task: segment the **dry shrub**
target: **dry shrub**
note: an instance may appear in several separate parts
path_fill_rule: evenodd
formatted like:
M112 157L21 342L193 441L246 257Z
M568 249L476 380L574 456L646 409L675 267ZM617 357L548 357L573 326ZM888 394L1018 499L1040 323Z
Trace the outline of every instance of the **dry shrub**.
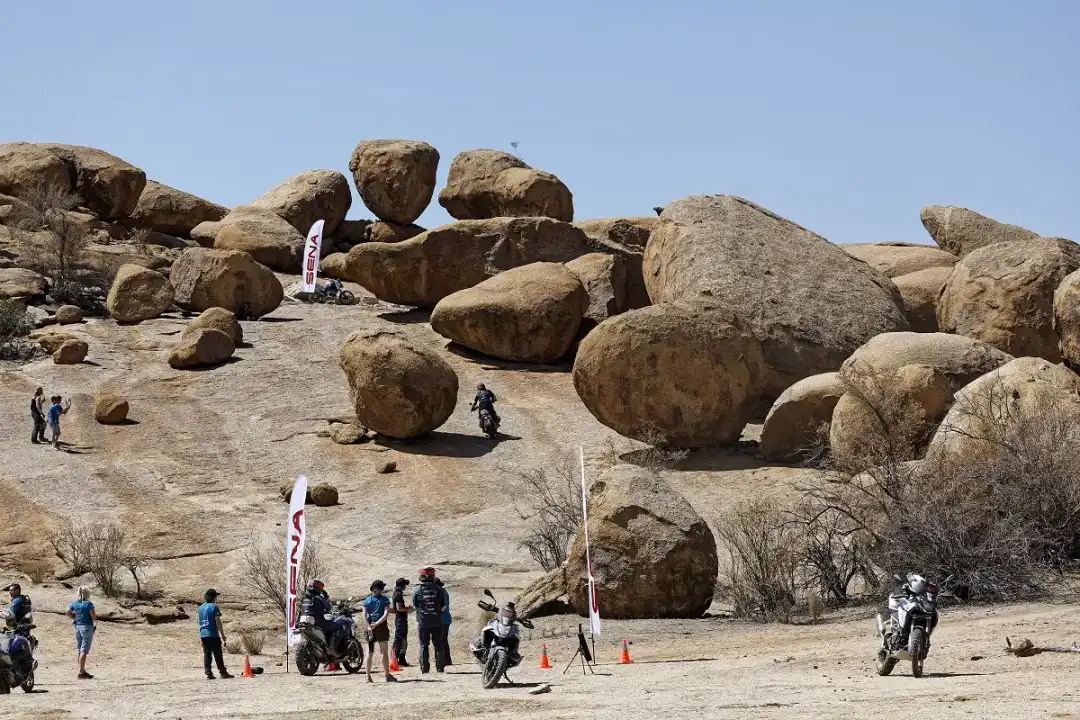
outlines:
M104 596L117 597L122 592L122 583L118 576L120 569L128 569L136 584L136 597L142 598L142 589L138 572L149 564L149 560L130 546L123 530L117 525L110 523L91 523L76 525L69 519L64 519L56 530L49 534L48 538L58 556L71 566L70 576L74 577L90 573Z
M722 516L718 523L719 539L728 551L730 564L719 585L719 594L732 602L735 616L770 621L789 622L798 600L801 541L798 530L782 507L775 500L757 499L738 504Z
M560 566L566 561L569 544L576 535L582 523L582 492L578 464L569 456L550 468L505 471L511 475L519 489L515 494L515 506L520 518L528 522L526 536L520 544L544 570L550 571Z
M241 628L238 632L242 646L246 654L251 655L261 655L268 635L267 631L262 629L246 628Z
M0 360L17 361L25 361L31 359L36 352L34 347L25 339L33 327L28 319L25 307L17 301L6 299L0 299Z
M29 560L22 563L20 568L22 572L26 574L33 586L42 584L48 576L50 571L50 566L42 560Z
M253 536L241 553L239 585L246 590L267 610L284 617L286 606L286 590L284 586L285 558L285 549L280 537L268 535L260 539ZM323 555L320 543L310 534L305 543L304 555L300 567L300 587L304 588L314 579L327 581L331 574L331 569Z
M227 640L224 646L226 653L233 655L241 655L244 651L242 638L233 637Z

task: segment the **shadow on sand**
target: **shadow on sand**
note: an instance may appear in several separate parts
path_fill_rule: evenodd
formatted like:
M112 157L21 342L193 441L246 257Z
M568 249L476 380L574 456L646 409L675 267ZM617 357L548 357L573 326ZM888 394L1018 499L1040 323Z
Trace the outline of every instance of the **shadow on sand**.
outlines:
M425 435L407 440L398 440L378 436L375 443L408 454L431 456L466 458L478 458L490 453L502 442L521 440L520 437L500 433L495 439L479 435L468 435L459 433L434 431Z

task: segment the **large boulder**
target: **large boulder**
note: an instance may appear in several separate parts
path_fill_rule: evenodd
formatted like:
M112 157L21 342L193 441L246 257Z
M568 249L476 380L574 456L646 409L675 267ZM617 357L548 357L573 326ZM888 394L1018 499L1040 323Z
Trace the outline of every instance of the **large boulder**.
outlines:
M73 174L67 163L57 155L36 144L23 142L0 144L0 193L18 198L41 197L53 193L63 196L69 194L73 187Z
M463 151L454 158L449 169L446 187L439 194L439 202L451 216L458 220L481 219L500 217L524 217L541 216L569 222L573 219L573 204L571 192L557 177L549 173L533 169L514 155L494 150L480 149Z
M839 467L863 469L878 465L883 461L902 462L918 459L930 440L932 430L951 406L954 389L950 378L939 370L924 365L907 365L895 371L882 372L870 367L850 368L840 373L847 390L836 405L831 419L829 442L831 452Z
M773 404L762 427L758 450L768 460L788 461L813 453L821 443L826 441L828 429L834 409L847 387L836 371L812 376L801 380L785 390Z
M574 340L583 316L589 305L589 297L578 278L563 265L554 263L535 263L508 270L467 289L456 292L442 299L431 312L431 327L441 335L471 349L505 360L546 364L553 362L564 356Z
M1018 226L1001 223L967 208L952 206L931 205L922 208L920 215L922 224L937 244L944 250L954 255L962 257L976 249L993 243L1035 239L1037 233Z
M448 363L428 348L412 344L396 333L383 330L369 329L355 332L346 341L340 350L340 364L349 382L353 394L358 422L376 433L400 439L421 435L440 427L452 414L457 402L458 377Z
M1065 277L1056 290L1054 296L1054 328L1058 337L1059 347L1063 362L1074 371L1080 371L1080 271L1076 271ZM0 278L4 271L0 270ZM0 292L0 298L4 293Z
M110 425L121 424L127 420L129 409L129 404L127 400L112 393L101 393L95 397L94 418L98 423Z
M580 343L573 368L573 382L580 398L597 420L623 435L646 442L682 447L698 447L737 442L762 393L764 368L761 344L733 313L715 303L704 301L676 301L623 313L600 324Z
M128 217L134 210L146 183L146 177L143 171L118 157L94 148L61 144L41 143L39 147L57 156L68 166L70 176L74 178L72 189L82 200L82 204L106 221L118 220Z
M343 174L330 170L310 170L291 176L250 203L249 207L267 210L281 217L305 238L314 222L320 219L324 220L324 235L332 235L338 231L351 205L352 198L348 180Z
M321 276L344 280L349 278L347 261L348 257L347 253L337 252L326 256L320 261L320 274Z
M841 370L866 373L865 367L872 368L880 373L894 373L907 365L923 365L939 371L948 378L954 391L1012 360L1012 356L980 341L965 337L942 333L895 332L877 336L855 351L844 363Z
M415 224L401 225L383 221L379 221L370 224L366 230L365 242L379 242L394 243L409 239L423 233L425 229Z
M666 206L644 252L644 275L649 294L655 303L706 296L722 303L749 322L749 328L763 344L766 366L765 395L774 398L803 377L836 370L857 347L876 335L909 328L895 286L885 276L819 236L744 199L723 195L688 197Z
M952 266L937 266L891 278L902 298L905 314L913 331L923 333L938 332L937 307L941 293L952 272Z
M279 306L284 296L281 283L271 270L255 261L249 254L236 251L192 248L185 251L174 263L171 269L170 278L175 290L175 302L183 309L200 312L213 307L221 307L237 314L243 313L250 318L260 317L271 312Z
M79 306L73 305L63 305L56 309L54 316L58 325L70 325L82 323L84 319L84 312Z
M211 307L190 321L183 331L182 336L191 335L201 329L215 329L229 336L235 347L240 347L243 343L243 330L234 313L219 307Z
M131 221L138 226L152 229L158 232L179 237L187 237L199 223L220 220L229 212L228 208L208 201L196 196L154 181L148 180L130 217Z
M889 278L893 278L934 267L952 267L959 259L954 255L935 246L898 242L882 242L880 243L860 243L838 245L849 255L865 262Z
M174 290L170 281L165 275L135 264L124 264L117 272L107 297L106 304L109 313L119 323L133 323L154 318L166 312L172 307L174 300Z
M1058 413L1074 428L1080 428L1080 376L1062 365L1058 365L1041 358L1025 357L1018 358L975 380L957 392L952 406L941 423L930 444L928 454L945 453L972 462L986 452L1001 451L1001 443L1017 440L1015 424L1037 419L1051 412Z
M319 507L329 507L339 504L339 494L336 487L327 483L314 483L308 487L308 497L311 503Z
M80 339L69 339L62 342L52 355L55 364L62 365L71 365L83 363L88 353L89 348L87 343Z
M595 219L573 222L574 226L580 229L599 246L600 251L619 256L626 266L626 277L627 309L637 309L651 304L642 272L642 255L650 234L658 221L657 217L630 217L624 218Z
M1067 275L1080 268L1080 245L1061 238L1033 238L996 243L973 250L955 266L938 302L938 323L941 330L978 339L1013 355L1042 357L1052 362L1060 362L1061 356L1053 326L1053 308L1054 292Z
M267 208L246 205L233 208L220 220L202 222L192 229L190 234L192 239L203 247L217 247L217 237L225 227L234 226L243 231L243 235L252 239L247 241L252 248L264 243L269 247L291 247L295 254L297 266L306 240L306 234L299 231L278 214Z
M0 299L20 298L37 299L45 296L49 287L48 281L40 274L28 269L16 267L0 268Z
M173 349L168 358L169 365L175 369L189 369L219 365L232 357L236 347L232 340L225 332L212 328L204 327L192 331L183 333L178 343Z
M382 220L399 225L409 225L419 218L429 204L435 190L437 169L440 157L438 151L426 142L409 140L370 140L360 142L353 151L349 164L358 193L366 206Z
M590 489L588 532L590 556L597 593L605 617L630 619L699 618L712 603L717 579L718 560L716 543L707 523L675 489L655 473L637 466L619 465L606 470ZM567 563L525 590L518 602L519 612L544 614L545 607L568 602L575 612L588 616L588 568L585 555L585 528L581 529L570 546Z
M435 228L408 240L395 243L364 243L349 250L347 265L348 279L360 284L381 300L397 304L431 308L449 294L472 287L504 270L536 262L567 262L588 253L602 250L581 231L569 224L546 218L501 218L462 221Z
M55 353L64 343L70 340L76 340L75 336L63 332L51 331L38 336L36 340L41 348L47 353L51 355Z
M580 257L566 264L566 269L576 276L588 294L589 304L582 319L579 335L585 334L601 322L630 309L627 298L627 275L626 264L622 256L612 255L604 253L592 253Z
M301 264L300 260L303 250L304 238L290 225L276 215L268 214L264 218L259 218L249 215L244 220L223 224L216 236L213 247L219 250L227 250L245 252L252 256L257 262L273 270L281 272L297 272Z

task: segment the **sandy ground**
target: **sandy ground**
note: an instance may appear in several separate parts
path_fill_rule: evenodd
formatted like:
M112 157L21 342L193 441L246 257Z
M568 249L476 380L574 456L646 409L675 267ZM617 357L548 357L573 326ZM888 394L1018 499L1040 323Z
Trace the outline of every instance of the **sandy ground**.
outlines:
M719 718L881 718L901 711L907 716L939 718L1076 718L1080 691L1075 681L1080 655L1044 654L1027 659L1003 654L1005 636L1025 635L1040 644L1070 643L1076 608L1067 606L1031 605L999 608L947 609L933 643L925 677L916 681L902 664L886 679L873 673L874 629L867 610L849 611L846 618L830 617L817 626L756 626L715 618L696 621L608 622L609 637L629 636L634 663L618 665L618 647L607 638L597 646L600 662L593 675L582 675L579 664L562 674L576 644L570 637L541 637L541 633L559 634L577 620L568 617L537 620L538 630L523 642L527 667L510 675L519 686L482 690L477 667L460 654L446 675L421 676L415 668L404 670L397 685L366 684L363 677L341 673L305 678L278 665L281 657L256 657L253 662L267 671L254 679L203 680L194 627L103 626L94 645L91 682L75 680L73 658L67 656L71 630L59 616L42 616L40 692L0 697L0 715L20 720L51 718L293 718L299 712L317 712L319 718L467 718L471 717L592 718L696 717ZM541 642L547 643L555 669L543 672L536 667ZM528 690L538 683L551 683L551 693L529 697ZM234 673L240 669L241 658L226 657Z

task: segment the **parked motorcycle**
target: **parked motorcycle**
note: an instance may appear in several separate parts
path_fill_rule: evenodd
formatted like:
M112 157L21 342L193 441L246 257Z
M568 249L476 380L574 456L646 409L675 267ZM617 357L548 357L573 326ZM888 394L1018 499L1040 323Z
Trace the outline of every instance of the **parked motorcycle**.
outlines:
M491 411L486 408L479 409L479 421L481 430L490 438L494 439L498 434L499 423L495 419Z
M882 676L889 675L900 660L911 660L913 677L922 677L924 662L928 655L931 636L938 622L937 603L940 597L951 597L952 593L939 589L938 585L930 582L922 575L911 573L905 578L895 575L894 579L904 584L902 590L888 597L888 616L878 612L876 619L880 642L876 660L876 672Z
M316 303L329 304L350 305L355 303L356 299L353 293L344 289L340 282L332 280L325 285L316 285L314 290L311 294L312 301Z
M520 665L522 658L518 650L519 646L518 625L531 629L535 626L527 618L518 616L513 602L509 602L500 610L490 590L485 589L483 594L492 599L491 604L483 600L478 602L478 606L485 611L497 613L497 617L490 621L482 631L480 637L472 641L470 649L477 663L483 666L482 682L484 689L492 689L506 675L507 671Z
M339 642L345 646L343 650L336 650L329 647L329 640L322 629L318 627L313 616L301 614L295 630L294 657L296 667L302 675L311 676L315 674L321 664L332 663L340 663L348 673L354 674L360 671L364 657L362 645L355 632L356 624L354 617L356 609L349 601L341 600L332 605L331 610L332 622L340 628L339 633L345 639Z
M38 644L31 631L36 627L32 621L32 615L27 614L20 623L12 629L0 628L0 694L9 694L14 687L21 687L24 692L32 692L35 684L35 672L39 664L33 656Z

